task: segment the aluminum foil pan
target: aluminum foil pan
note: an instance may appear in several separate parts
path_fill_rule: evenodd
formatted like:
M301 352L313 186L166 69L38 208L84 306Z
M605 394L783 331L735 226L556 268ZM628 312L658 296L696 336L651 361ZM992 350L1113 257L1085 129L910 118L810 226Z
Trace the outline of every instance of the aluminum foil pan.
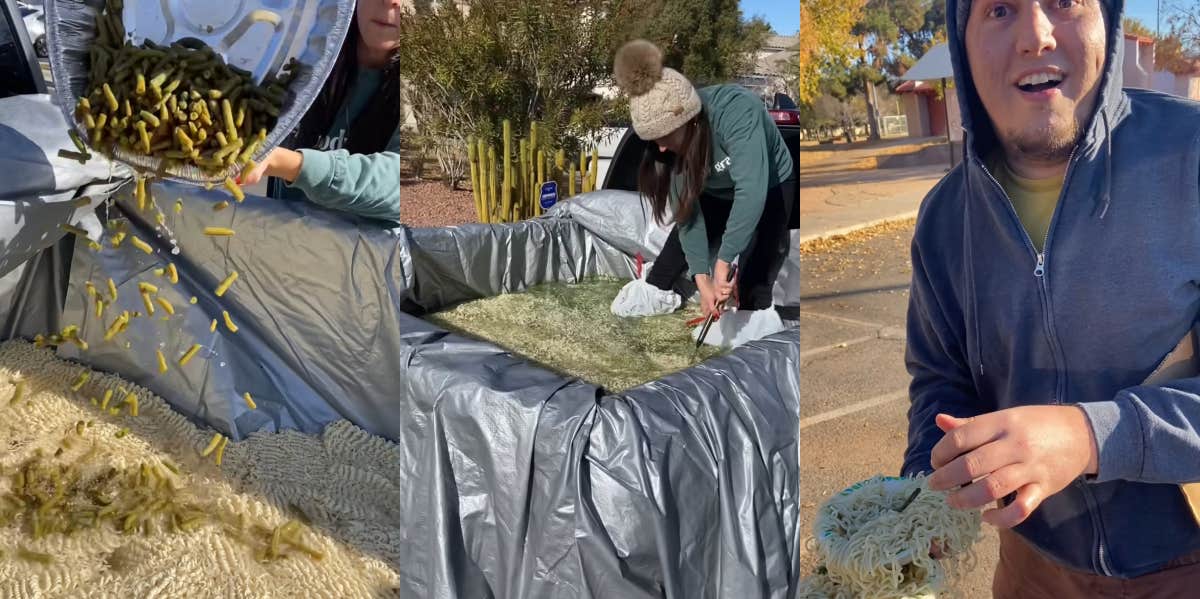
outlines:
M256 83L279 72L294 57L300 66L274 127L252 158L258 161L281 142L296 127L326 81L349 28L355 8L355 0L161 0L157 2L126 0L122 15L127 39L137 46L147 39L162 46L187 37L202 40L222 56L228 64L251 72ZM57 102L66 119L85 141L90 133L74 119L73 113L79 97L85 96L89 73L89 48L95 37L96 17L103 8L104 0L45 0L49 57ZM165 171L168 178L196 184L219 181L240 171L236 164L224 174L215 177L189 165ZM116 158L141 172L159 172L160 160L125 152L118 147Z

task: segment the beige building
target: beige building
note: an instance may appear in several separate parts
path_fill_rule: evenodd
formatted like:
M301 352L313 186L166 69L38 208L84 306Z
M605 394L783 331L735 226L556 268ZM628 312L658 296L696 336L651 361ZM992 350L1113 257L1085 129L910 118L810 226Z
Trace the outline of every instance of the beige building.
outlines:
M1125 33L1125 59L1123 73L1125 87L1149 89L1200 101L1200 68L1196 68L1192 72L1178 75L1167 71L1155 70L1155 43L1153 39Z
M902 96L908 136L916 138L945 136L948 128L952 139L958 142L961 138L961 122L958 105L952 89L948 95L952 99L948 107L944 101L937 98L937 81L905 81L896 88L895 93ZM1125 87L1148 89L1200 101L1200 66L1191 73L1177 75L1171 72L1155 70L1155 43L1153 39L1125 33L1124 44L1123 82Z
M799 34L790 36L771 35L767 39L762 48L755 53L752 71L740 76L735 81L756 91L765 98L772 98L775 93L787 93L786 78L788 74L788 61L794 57L798 50Z

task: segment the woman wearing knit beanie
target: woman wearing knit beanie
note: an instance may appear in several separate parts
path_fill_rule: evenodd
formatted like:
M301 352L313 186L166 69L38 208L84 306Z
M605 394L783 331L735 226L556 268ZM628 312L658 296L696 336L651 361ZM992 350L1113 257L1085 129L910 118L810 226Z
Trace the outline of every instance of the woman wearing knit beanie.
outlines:
M797 202L798 190L791 157L779 132L761 99L741 85L717 85L696 90L687 78L675 70L663 66L661 50L646 40L627 42L617 53L613 72L618 85L629 97L633 128L639 137L650 142L639 172L639 190L649 200L660 223L670 207L675 225L646 282L668 292L685 268L699 290L703 313L718 311L723 301L737 305L740 311L763 311L762 316L779 320L772 307L773 284L788 254L790 212ZM730 268L736 258L737 270Z

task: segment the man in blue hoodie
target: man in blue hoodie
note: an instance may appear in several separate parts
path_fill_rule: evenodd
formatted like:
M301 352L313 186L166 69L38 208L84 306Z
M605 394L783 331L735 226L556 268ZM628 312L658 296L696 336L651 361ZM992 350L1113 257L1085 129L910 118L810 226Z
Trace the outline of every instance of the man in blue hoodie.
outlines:
M909 310L906 363L913 378L904 474L931 473L930 487L949 491L953 508L985 510L983 519L1001 529L1001 557L994 583L995 597L1090 596L1168 597L1200 595L1200 527L1181 485L1200 481L1200 378L1189 376L1146 381L1190 332L1200 309L1200 104L1146 90L1122 89L1122 0L948 0L948 34L964 128L964 159L925 198L912 245L913 278Z

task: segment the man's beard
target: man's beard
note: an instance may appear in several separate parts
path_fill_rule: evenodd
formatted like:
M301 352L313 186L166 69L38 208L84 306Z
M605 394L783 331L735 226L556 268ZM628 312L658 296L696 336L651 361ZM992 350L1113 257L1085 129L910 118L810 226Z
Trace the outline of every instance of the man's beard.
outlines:
M1072 118L1065 124L1052 124L1041 127L1016 131L1010 130L1006 136L1011 146L1028 159L1040 162L1064 162L1068 160L1080 137L1080 128L1076 119Z

